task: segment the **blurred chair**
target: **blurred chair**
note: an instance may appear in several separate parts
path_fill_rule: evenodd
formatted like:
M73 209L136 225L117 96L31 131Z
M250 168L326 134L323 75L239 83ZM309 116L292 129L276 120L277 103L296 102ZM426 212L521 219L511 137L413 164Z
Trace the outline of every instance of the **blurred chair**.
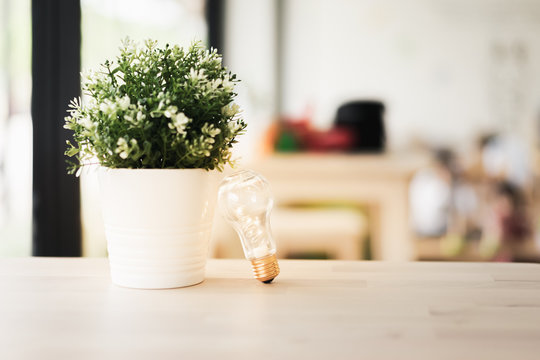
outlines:
M366 257L363 251L367 234L367 222L365 216L358 210L351 208L318 207L314 208L292 208L282 207L275 210L272 220L273 233L277 243L278 256L284 258L307 257L320 254L327 258L343 260L352 260L365 259Z

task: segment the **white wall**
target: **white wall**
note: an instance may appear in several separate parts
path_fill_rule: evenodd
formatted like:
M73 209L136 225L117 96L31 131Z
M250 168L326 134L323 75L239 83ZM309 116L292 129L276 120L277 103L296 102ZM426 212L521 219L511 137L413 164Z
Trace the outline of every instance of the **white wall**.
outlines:
M414 138L420 138L433 143L460 144L472 140L478 131L492 129L514 130L528 135L540 110L540 1L530 0L376 0L286 0L284 88L283 101L285 112L294 115L302 114L308 106L313 106L315 123L323 127L331 124L337 107L346 100L357 98L380 98L387 104L387 126L391 148L400 148Z
M276 116L275 107L276 75L275 71L276 58L275 0L228 0L226 11L225 65L242 80L237 87L238 96L236 101L243 110L243 116L248 124L247 134L241 137L239 143L235 145L234 151L244 162L248 162L261 150L258 143L271 122Z

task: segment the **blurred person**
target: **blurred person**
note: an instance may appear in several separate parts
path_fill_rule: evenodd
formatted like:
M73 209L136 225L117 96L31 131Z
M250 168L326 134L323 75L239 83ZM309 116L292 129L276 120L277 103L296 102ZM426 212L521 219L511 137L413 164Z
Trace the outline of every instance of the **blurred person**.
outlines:
M479 229L476 223L475 218L478 211L478 200L475 190L463 175L463 172L457 157L451 149L439 149L434 152L434 162L432 166L418 171L411 180L410 195L412 224L417 234L422 237L439 238L441 251L445 256L455 256L462 252L467 240L478 237Z
M410 206L412 226L417 234L422 237L440 237L446 233L448 225L448 213L450 208L451 198L452 171L450 169L451 154L446 149L435 153L433 164L427 168L421 169L415 173L411 181L409 192L410 198Z
M454 218L467 218L476 208L476 197L474 191L463 178L461 168L454 152L448 149L439 149L434 152L434 161L432 166L418 171L413 177L410 188L411 208L413 225L418 234L422 236L434 237L444 235L449 231L460 232L455 228L461 228L461 232L466 232L458 223L462 223Z
M532 235L532 228L527 209L526 199L523 192L519 187L508 181L501 181L494 186L492 197L489 202L489 209L485 219L482 240L480 244L480 254L486 258L497 261L514 261L516 252L518 246L526 241Z
M511 134L497 134L486 137L481 145L481 158L483 171L489 180L498 182L500 181L507 182L523 190L530 186L532 178L532 165L529 152L526 147L523 141Z
M517 249L532 236L532 223L528 208L529 206L527 199L531 198L532 192L533 169L530 155L523 141L511 134L490 134L481 137L478 142L479 154L479 160L473 172L475 179L482 191L481 199L484 204L482 227L482 236L479 248L480 255L484 258L496 261L514 261Z

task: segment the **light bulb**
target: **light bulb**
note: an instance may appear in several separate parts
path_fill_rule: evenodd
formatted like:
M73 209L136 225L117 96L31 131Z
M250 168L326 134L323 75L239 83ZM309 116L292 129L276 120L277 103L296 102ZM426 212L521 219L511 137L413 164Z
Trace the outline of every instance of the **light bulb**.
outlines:
M222 182L219 189L219 206L223 215L232 225L240 237L246 259L251 261L254 277L265 283L270 283L279 273L279 266L275 255L276 251L276 246L271 234L270 223L270 214L273 204L273 196L268 183L262 176L251 170L244 170L226 177Z

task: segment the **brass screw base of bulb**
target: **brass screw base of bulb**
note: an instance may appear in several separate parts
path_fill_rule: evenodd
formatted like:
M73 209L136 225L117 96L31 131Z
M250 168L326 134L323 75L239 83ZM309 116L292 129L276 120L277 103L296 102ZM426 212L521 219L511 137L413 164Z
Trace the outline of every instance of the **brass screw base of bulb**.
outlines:
M278 275L280 271L276 256L275 255L271 255L266 257L258 259L251 260L252 268L254 277L258 280L265 283L270 283Z

